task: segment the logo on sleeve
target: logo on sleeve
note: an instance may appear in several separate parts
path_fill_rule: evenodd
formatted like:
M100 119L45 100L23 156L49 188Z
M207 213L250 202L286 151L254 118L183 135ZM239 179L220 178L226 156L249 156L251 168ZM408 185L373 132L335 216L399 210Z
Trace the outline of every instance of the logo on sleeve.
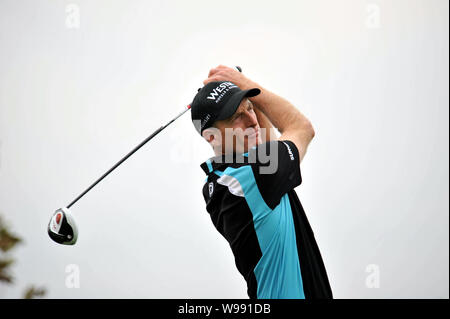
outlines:
M213 191L213 187L214 189L213 184L213 182L210 182L209 185L209 195L211 198Z
M283 144L287 147L289 155L291 160L294 160L294 156L291 149L287 143L283 142Z

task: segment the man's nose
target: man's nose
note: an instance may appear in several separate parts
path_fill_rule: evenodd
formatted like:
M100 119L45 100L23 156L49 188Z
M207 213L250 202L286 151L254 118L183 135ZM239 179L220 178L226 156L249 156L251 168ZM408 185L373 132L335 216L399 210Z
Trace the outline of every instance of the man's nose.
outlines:
M256 127L258 124L257 118L256 115L257 114L246 112L246 123L245 121L246 127Z

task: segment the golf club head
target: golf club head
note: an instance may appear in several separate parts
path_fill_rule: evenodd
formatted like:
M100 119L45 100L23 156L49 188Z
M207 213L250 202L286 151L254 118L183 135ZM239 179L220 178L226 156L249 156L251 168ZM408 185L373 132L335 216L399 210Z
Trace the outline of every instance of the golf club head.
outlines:
M48 233L51 239L56 242L60 244L67 245L73 245L76 243L78 235L78 231L74 220L68 208L61 208L56 210L51 219L48 225Z

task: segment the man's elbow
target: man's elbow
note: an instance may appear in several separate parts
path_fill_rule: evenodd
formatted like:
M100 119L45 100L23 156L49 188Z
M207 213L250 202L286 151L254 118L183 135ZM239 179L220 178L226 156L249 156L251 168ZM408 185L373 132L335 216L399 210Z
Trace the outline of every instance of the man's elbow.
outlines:
M315 130L311 122L309 121L307 121L304 126L304 130L311 141L314 137L315 135Z

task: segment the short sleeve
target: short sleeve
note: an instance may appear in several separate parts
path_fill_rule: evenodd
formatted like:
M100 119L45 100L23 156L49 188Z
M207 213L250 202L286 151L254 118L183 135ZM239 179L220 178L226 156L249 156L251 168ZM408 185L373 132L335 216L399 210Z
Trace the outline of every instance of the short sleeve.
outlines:
M277 140L273 140L259 145L249 152L249 160L252 164L252 168L259 191L266 204L272 209L278 205L282 197L288 192L302 183L300 168L300 162L298 149L292 141L286 140L281 141Z

